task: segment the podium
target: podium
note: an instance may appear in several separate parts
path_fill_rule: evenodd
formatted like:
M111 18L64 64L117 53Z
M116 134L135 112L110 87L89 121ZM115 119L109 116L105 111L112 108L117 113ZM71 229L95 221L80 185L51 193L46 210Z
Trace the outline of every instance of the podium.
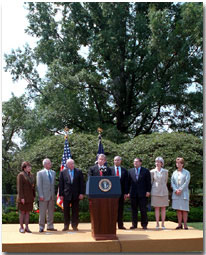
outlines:
M88 196L89 202L90 215L91 221L92 235L95 240L114 240L118 239L116 235L116 225L118 214L118 202L121 195L121 191L120 178L116 176L89 176L86 187L86 195Z

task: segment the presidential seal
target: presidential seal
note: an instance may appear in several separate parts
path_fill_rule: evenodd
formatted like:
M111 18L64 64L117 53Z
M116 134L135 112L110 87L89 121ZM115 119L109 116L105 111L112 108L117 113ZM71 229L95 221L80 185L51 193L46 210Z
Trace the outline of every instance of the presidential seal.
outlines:
M104 192L109 192L107 191L111 190L112 186L112 184L110 180L108 179L101 179L99 182L99 186L100 190Z

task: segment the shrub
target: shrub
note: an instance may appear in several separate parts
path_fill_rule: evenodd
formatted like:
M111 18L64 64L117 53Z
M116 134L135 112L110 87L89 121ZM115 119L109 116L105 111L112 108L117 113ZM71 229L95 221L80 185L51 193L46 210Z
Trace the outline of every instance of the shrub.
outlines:
M88 212L80 212L79 215L79 222L84 223L90 222L90 213Z
M191 207L188 215L188 222L203 222L203 208L199 208Z
M32 212L31 211L30 216L29 222L32 223L38 223L39 221L39 214L37 213Z
M64 219L63 212L55 212L54 215L54 222L56 223L60 223L64 222Z
M19 216L18 212L11 212L7 214L7 223L11 224L14 223L19 223Z
M155 168L154 161L157 156L162 156L165 161L165 168L169 170L169 177L175 169L175 160L177 156L184 157L185 159L185 168L189 170L191 174L190 190L192 194L197 190L203 188L203 141L197 137L190 134L174 132L172 133L155 133L147 135L140 135L128 142L117 144L103 138L102 141L105 153L107 157L108 165L113 165L113 160L114 156L119 155L123 158L123 166L129 169L129 168L133 167L133 159L140 156L143 160L143 165L149 169ZM42 169L42 161L45 157L49 157L53 164L53 168L56 172L56 194L58 189L58 179L64 144L64 140L63 136L49 136L39 141L30 148L28 149L24 149L16 154L13 161L10 163L13 170L12 174L15 182L21 164L23 160L27 160L31 162L32 166L32 171L35 175L38 170ZM75 133L69 136L69 144L76 167L80 168L83 172L85 180L86 182L89 167L94 164L96 157L98 136ZM15 186L12 193L16 193L16 187ZM170 178L169 178L168 185L170 188ZM5 175L9 175L7 171ZM6 193L5 189L2 193Z
M203 222L203 208L197 208L191 207L188 216L188 222ZM19 216L17 211L15 212L14 213L13 211L6 214L4 212L2 215L2 223L5 224L19 223ZM170 206L166 212L166 220L169 221L177 222L176 210L171 209ZM90 222L90 212L88 211L80 211L79 216L79 222L83 223ZM61 212L55 212L54 215L54 223L63 223L64 221L63 211ZM126 222L131 222L131 208L127 207L126 207L124 211L123 220ZM30 215L30 223L38 223L39 219L39 214L37 213L31 212ZM150 211L149 213L148 211L148 220L151 221L155 221L155 213L154 211ZM140 221L141 220L140 215L140 211L138 215L138 220Z

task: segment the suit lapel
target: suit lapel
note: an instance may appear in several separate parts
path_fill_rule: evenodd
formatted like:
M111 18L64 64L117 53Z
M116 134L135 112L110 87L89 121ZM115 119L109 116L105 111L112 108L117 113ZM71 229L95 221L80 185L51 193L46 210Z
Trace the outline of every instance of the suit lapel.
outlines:
M73 184L75 179L77 176L77 172L75 168L74 167L74 171L73 182Z
M119 179L123 179L124 177L125 171L121 166L121 178Z
M45 169L44 173L43 173L45 177L45 180L47 177L47 181L50 182L49 179L49 177L47 171L49 171Z
M112 175L115 176L115 167L110 168L112 169Z
M99 167L97 164L95 167L95 170L98 176L100 176Z
M133 168L131 174L134 181L136 181L136 177L135 168Z
M137 182L139 182L139 181L142 177L144 173L142 172L144 172L141 166L140 169L139 176Z
M69 173L69 169L67 168L66 167L65 174L67 177L69 181L69 183L71 183L71 179Z

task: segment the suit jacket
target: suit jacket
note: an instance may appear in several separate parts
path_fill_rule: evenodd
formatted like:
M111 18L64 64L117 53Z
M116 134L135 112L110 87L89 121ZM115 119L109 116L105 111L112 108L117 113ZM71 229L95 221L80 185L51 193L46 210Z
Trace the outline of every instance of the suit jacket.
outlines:
M150 171L151 175L151 180L152 184L151 195L158 196L164 196L168 195L167 180L168 182L168 170L161 168L160 172L155 168Z
M181 172L177 171L177 170L173 172L171 179L171 184L173 191L172 195L172 199L184 199L189 200L189 188L188 188L190 180L190 172L187 170L183 168ZM178 189L182 190L182 191L181 195L176 195L175 192Z
M67 201L79 199L78 198L80 194L85 194L84 185L84 183L82 171L76 168L74 168L74 173L73 182L72 184L71 179L68 171L69 171L67 167L60 172L59 187L59 195L64 197L64 200Z
M130 193L130 197L144 197L146 196L146 192L151 192L151 178L150 171L147 169L143 167L141 167L139 177L137 181L136 178L135 168L130 169L129 172L128 180Z
M90 168L88 174L90 176L100 176L100 173L98 164L95 165L91 167ZM103 172L103 176L111 176L112 174L112 172L110 168L106 166L106 170L107 171Z
M44 201L49 201L50 199L55 200L55 182L56 172L52 170L50 170L51 172L52 182L50 182L50 180L48 176L48 170L46 169L40 170L42 171L37 172L37 186L38 196L44 198Z
M23 171L19 173L17 177L17 202L20 203L22 198L23 199L25 200L25 203L32 203L34 202L35 192L35 186L34 175L32 174L30 174L30 177L31 181L29 181L29 177L27 177L27 174Z
M128 194L129 190L128 189L128 172L125 168L121 167L121 176L120 180L122 195L124 194ZM110 167L110 168L112 172L112 176L115 176L115 167L113 166L114 167Z

